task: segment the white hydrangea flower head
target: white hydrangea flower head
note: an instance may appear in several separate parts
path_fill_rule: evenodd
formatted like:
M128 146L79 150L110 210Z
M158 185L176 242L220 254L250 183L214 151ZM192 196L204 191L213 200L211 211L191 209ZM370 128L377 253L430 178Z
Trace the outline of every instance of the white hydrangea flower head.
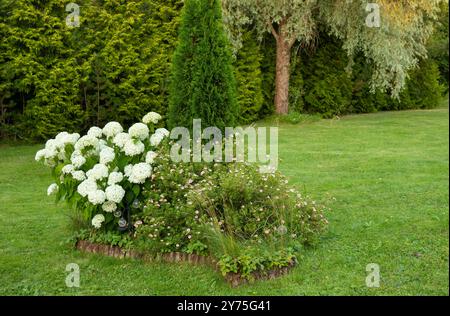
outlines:
M126 167L125 165L124 171L125 177L129 178L131 175L133 169L133 165L127 165Z
M105 218L104 215L100 214L96 215L95 215L92 220L92 226L96 228L97 229L101 228L102 224L105 222Z
M80 151L77 150L73 152L70 159L73 166L77 169L81 168L86 162L86 158L84 157Z
M55 138L55 140L58 144L60 146L68 144L75 144L78 140L80 137L80 135L78 133L70 134L67 132L60 132Z
M65 140L66 144L70 144L75 145L75 144L80 138L81 137L80 134L76 133L74 133L69 135L68 135Z
M113 138L117 135L123 132L123 128L120 123L116 122L111 122L107 124L106 124L104 128L103 129L103 134L108 138Z
M60 132L55 138L56 144L57 142L57 147L60 148L64 147L66 138L70 135L68 132Z
M80 152L82 151L77 150L73 151L73 152L71 156L71 160L72 159L79 156L83 156L84 155Z
M103 164L99 163L100 164L97 164L90 170L86 173L86 176L90 179L96 180L100 180L106 178L108 178L109 174L109 171L107 166Z
M117 209L117 204L114 202L110 201L106 201L102 206L103 211L105 211L107 213L114 213Z
M170 136L170 132L166 129L164 128L160 128L156 130L155 133L155 134L159 134L163 136L164 137L168 137Z
M46 149L42 149L38 151L35 156L35 160L38 162L43 160L45 158L46 154Z
M149 151L146 156L146 163L150 164L150 165L154 163L155 158L157 157L157 153L156 153L153 151Z
M88 195L88 201L94 205L98 205L103 204L106 200L106 195L104 191L100 190L95 190L97 191L90 192Z
M73 178L76 180L81 182L82 181L86 180L87 178L84 171L78 170L80 171L73 171L72 174Z
M102 137L103 133L102 129L101 129L98 127L91 127L88 132L87 135L91 137L94 137L100 139Z
M121 149L123 149L126 144L130 141L131 141L131 136L127 133L125 133L121 132L114 137L113 142L115 145Z
M131 171L131 173L128 179L130 183L139 184L144 184L147 179L151 177L152 173L152 168L149 164L145 163L141 163L134 165Z
M120 203L121 203L124 197L126 192L125 191L120 185L115 184L108 187L107 187L105 191L107 200L111 202Z
M137 139L144 140L148 138L150 133L149 129L147 125L142 123L137 123L130 127L129 131L128 131L130 136Z
M77 191L82 197L86 197L90 194L88 193L94 192L98 190L98 187L96 181L92 179L88 179L86 180L85 180L78 186Z
M101 150L100 155L100 163L105 165L110 163L114 161L115 157L115 152L113 148L107 147L105 147Z
M117 184L123 181L124 176L123 175L121 172L112 172L109 176L108 181L108 185L112 185Z
M90 148L88 149L98 150L99 146L99 139L90 135L87 135L80 138L75 145L75 150L81 151L85 149Z
M145 144L140 141L133 140L129 140L125 145L123 149L123 150L127 156L132 157L142 154L145 150Z
M108 143L105 140L101 139L99 141L99 148L100 152L107 147L108 147Z
M47 195L50 196L56 194L59 190L59 186L55 183L54 183L50 185L47 190Z
M76 133L74 134L70 134L66 132L61 132L56 136L54 140L52 140L47 143L49 147L49 151L54 158L56 155L59 160L65 160L66 158L66 152L65 154L66 145L70 145L69 144L73 145L77 142L80 137L80 135Z
M45 147L45 159L53 159L57 157L58 155L58 144L55 139L51 139L47 141Z
M45 145L46 150L47 149L55 149L57 148L57 144L58 144L56 140L54 139L48 139Z
M150 138L150 144L155 147L159 146L159 144L163 141L164 137L161 133L154 133Z
M67 174L71 174L75 171L75 167L71 164L68 164L63 167L61 171L63 175L64 174L67 175Z
M157 124L162 118L163 117L159 114L155 112L151 112L147 114L146 114L143 119L142 118L143 123L148 124L152 123L153 124Z

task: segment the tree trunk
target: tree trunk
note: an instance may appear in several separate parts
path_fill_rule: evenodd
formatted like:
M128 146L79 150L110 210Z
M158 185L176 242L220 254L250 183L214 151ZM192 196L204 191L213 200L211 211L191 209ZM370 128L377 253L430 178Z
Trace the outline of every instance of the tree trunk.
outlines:
M283 32L280 32L277 39L277 49L276 72L276 88L275 103L276 113L281 114L288 114L289 108L289 88L290 74L291 52L291 46L288 40L283 36Z

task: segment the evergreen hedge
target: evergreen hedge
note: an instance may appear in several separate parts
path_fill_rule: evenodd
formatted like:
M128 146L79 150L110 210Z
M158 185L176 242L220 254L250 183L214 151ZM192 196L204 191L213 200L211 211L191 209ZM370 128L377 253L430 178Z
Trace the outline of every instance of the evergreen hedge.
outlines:
M171 81L172 58L177 47L181 12L184 0L101 1L79 0L81 23L80 28L68 28L65 22L67 0L17 0L13 1L0 1L0 113L0 138L14 138L40 141L54 136L61 130L85 132L90 125L101 125L112 120L128 125L149 111L155 111L167 116ZM393 100L384 92L371 93L368 84L371 65L362 58L355 56L351 74L346 70L349 60L336 41L322 32L316 49L293 51L290 97L291 111L302 113L319 113L326 117L345 114L432 107L437 105L443 89L448 91L448 6L442 10L441 22L430 42L429 59L421 61L420 67L411 73L408 83L399 100ZM243 31L243 47L232 60L237 90L238 114L236 124L246 124L273 113L275 65L275 42L270 34L260 42L251 27ZM212 122L226 114L218 105L204 100L214 96L218 101L226 103L218 91L214 82L207 79L207 73L213 70L211 62L200 62L195 72L197 88L195 96L198 106L195 114ZM204 29L210 38L222 43L218 51L228 59L223 36L215 37L210 29ZM224 72L225 82L232 81L229 70ZM204 46L203 54L208 55L209 46ZM220 72L221 67L215 67L214 72ZM229 84L222 92L232 89ZM228 118L218 125L228 123ZM211 0L198 1L207 4Z

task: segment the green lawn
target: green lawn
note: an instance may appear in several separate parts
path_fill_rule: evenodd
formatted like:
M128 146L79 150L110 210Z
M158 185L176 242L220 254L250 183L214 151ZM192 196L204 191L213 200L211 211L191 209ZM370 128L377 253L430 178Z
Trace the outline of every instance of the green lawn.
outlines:
M64 242L70 234L67 224L67 211L63 205L54 205L51 199L46 197L46 188L51 182L49 170L34 161L34 153L41 146L0 146L0 294L7 295L270 295L449 295L449 194L449 126L448 107L435 110L386 113L345 117L340 120L325 120L299 125L280 125L280 169L304 192L319 201L327 201L334 197L329 215L330 229L318 246L303 253L298 267L286 277L233 289L223 282L221 276L207 267L194 267L187 265L145 263L133 260L121 260L80 253L69 248ZM65 284L65 268L68 263L78 263L81 270L81 288L67 288ZM366 288L366 266L370 263L380 264L382 279L380 288Z

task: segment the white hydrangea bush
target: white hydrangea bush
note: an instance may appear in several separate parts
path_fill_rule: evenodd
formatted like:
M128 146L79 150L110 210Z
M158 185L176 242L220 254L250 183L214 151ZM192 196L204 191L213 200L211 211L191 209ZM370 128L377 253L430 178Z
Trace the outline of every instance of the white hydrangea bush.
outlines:
M124 215L141 197L141 193L151 185L152 173L161 144L170 135L169 131L163 128L156 129L155 125L163 118L158 113L152 112L146 115L141 122L135 124L126 131L118 122L107 123L103 128L91 127L85 136L76 133L72 134L65 132L60 133L53 139L48 140L44 148L36 153L35 160L42 163L52 169L55 182L48 187L47 194L56 196L57 200L64 200L83 212L85 219L89 221L96 230L105 227L112 228L124 223Z

